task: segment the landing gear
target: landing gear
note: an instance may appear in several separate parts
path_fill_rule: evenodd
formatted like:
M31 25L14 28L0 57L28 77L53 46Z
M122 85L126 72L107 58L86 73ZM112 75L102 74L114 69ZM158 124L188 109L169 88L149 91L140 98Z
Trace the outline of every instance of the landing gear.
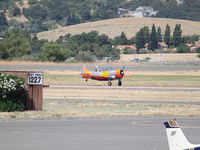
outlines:
M110 80L108 83L108 86L111 86L112 84L112 82Z
M122 85L122 81L120 80L119 79L118 86L121 86Z

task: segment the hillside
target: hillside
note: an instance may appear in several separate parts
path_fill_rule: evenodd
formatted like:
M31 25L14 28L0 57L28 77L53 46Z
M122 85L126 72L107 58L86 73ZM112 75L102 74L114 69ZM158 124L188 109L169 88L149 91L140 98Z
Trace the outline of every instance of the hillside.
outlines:
M135 33L139 31L139 29L143 27L144 26L149 26L150 30L153 23L157 26L156 27L160 26L163 33L165 30L166 24L169 24L171 28L171 32L172 31L176 24L181 24L181 27L183 31L183 35L188 35L199 34L200 36L200 22L191 21L174 19L156 18L138 18L131 17L127 18L121 18L111 19L93 22L91 22L75 25L65 27L61 27L57 29L38 33L37 35L39 39L47 39L50 41L54 41L60 37L58 36L63 36L69 33L73 35L77 34L81 34L82 32L86 32L93 31L93 30L97 31L101 34L105 34L109 36L111 38L113 38L121 34L122 30L126 34L128 38L135 36Z

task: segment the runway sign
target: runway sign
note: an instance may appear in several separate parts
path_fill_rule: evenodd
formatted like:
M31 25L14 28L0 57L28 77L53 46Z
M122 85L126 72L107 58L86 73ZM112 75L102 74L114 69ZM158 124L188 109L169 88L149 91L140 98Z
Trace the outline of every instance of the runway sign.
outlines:
M41 72L28 72L28 84L35 85L42 85L43 83L43 73Z

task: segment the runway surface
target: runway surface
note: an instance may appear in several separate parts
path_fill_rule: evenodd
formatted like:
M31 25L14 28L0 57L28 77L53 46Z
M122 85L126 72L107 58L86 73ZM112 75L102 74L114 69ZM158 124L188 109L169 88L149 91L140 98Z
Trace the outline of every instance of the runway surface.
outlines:
M136 65L132 64L134 65L126 65L125 67L125 71L164 71L198 71L200 70L200 66L198 63L197 65L195 64L187 65L189 64L172 65L158 64L148 64ZM61 64L55 65L26 65L22 64L24 65L0 65L0 70L3 71L11 71L15 70L26 71L42 71L46 70L51 71L79 71L82 69L83 65L67 65L69 64L63 65L59 65ZM122 66L120 65L102 65L104 66L100 66L100 69L112 67L112 69L122 69ZM96 65L90 65L86 68L90 71L96 70L95 69Z
M131 150L135 149L142 150L169 150L168 146L165 128L164 129L163 122L170 120L175 118L173 117L152 117L148 118L142 117L134 117L132 118L93 119L69 120L47 120L15 121L10 121L0 122L0 149L5 150L45 150L59 150L63 149L72 150ZM190 118L178 117L177 120L183 129L183 131L190 142L195 143L200 143L200 122L199 118Z
M81 89L79 88L84 89L145 89L145 90L147 89L152 90L150 89L165 90L200 90L200 87L146 87L130 86L89 86L73 85L49 85L50 88L76 88Z

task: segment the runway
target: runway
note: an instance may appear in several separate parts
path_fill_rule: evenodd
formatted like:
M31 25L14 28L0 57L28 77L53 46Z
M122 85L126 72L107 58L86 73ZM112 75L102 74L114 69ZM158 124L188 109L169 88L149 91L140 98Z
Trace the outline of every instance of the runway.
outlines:
M136 89L151 90L151 89L154 90L152 89L161 90L200 90L200 87L152 87L154 86L150 87L146 87L130 86L95 86L79 85L49 85L50 88L67 88L82 89Z
M45 150L43 149L52 150L58 149L79 150L134 150L132 149L144 150L148 149L153 150L169 150L168 146L166 132L163 123L164 122L175 118L173 117L132 117L130 118L118 118L90 119L64 120L48 120L8 121L0 122L0 144L2 150L36 150ZM189 141L196 144L200 142L200 122L199 118L193 118L177 117L178 122Z
M188 63L185 64L185 63L178 65L173 65L167 64L169 65L162 64L158 63L160 64L149 63L151 64L141 64L137 65L133 64L127 65L125 67L125 71L161 71L165 72L170 71L198 71L200 70L200 66L199 64L195 65L195 64L188 65ZM11 71L15 70L26 71L42 71L46 70L51 71L80 71L83 67L83 65L72 65L74 64L68 65L69 64L63 65L59 65L61 64L55 65L28 65L24 64L20 65L14 65L10 64L12 65L0 65L0 70L3 71ZM103 69L104 69L112 67L112 69L121 69L122 67L122 65L103 65L99 67ZM87 68L90 71L95 70L96 65L88 65Z

